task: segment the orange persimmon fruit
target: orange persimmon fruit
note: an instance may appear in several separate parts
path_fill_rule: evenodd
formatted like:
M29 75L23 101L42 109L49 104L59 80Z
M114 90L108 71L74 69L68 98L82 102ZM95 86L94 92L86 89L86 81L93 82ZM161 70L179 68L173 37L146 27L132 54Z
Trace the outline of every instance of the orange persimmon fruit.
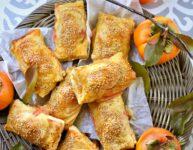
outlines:
M139 0L140 3L144 5L144 4L148 4L153 2L155 0Z
M168 142L168 137L172 138L174 142L175 148L175 150L181 150L181 147L179 142L175 136L170 132L167 130L166 129L153 127L154 128L151 128L145 131L141 136L136 145L136 150L147 150L147 143L153 140L156 140L161 144L165 143L163 142Z
M1 71L0 72L0 110L4 109L5 108L13 101L14 91L13 85L11 81L5 72Z
M152 26L154 26L154 24L149 20L144 20L138 25L134 32L134 42L142 59L144 59L144 55L145 47L146 45L153 35L152 34ZM159 23L167 27L171 30L176 33L180 33L179 29L174 21L169 18L168 18L161 16L157 16L153 18L153 19ZM178 49L172 42L172 48L170 53L163 52L163 53L158 63L158 64L162 64L172 59L178 55L180 51L179 47Z

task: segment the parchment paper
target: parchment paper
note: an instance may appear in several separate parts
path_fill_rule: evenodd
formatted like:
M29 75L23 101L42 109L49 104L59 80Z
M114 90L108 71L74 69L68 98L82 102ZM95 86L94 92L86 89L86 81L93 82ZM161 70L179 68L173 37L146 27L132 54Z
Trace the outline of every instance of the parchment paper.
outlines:
M137 136L137 137L144 131L148 128L152 126L152 120L149 108L146 97L144 91L143 83L142 79L139 78L124 92L123 97L126 105L133 110L134 114L133 118L130 122L132 125ZM24 97L25 91L25 82L24 77L19 69L17 62L11 54L10 51L10 45L11 41L20 37L27 33L30 29L17 29L12 31L5 31L0 34L0 54L5 61L6 65L4 63L0 63L0 70L2 67L9 72L10 77L13 82L15 88L20 98ZM143 19L134 15L122 8L118 7L103 0L87 0L87 10L88 22L87 23L88 39L91 35L91 31L94 27L96 23L98 14L100 12L104 12L112 14L121 17L134 17L136 22L139 22ZM75 125L83 132L89 134L92 139L98 139L91 118L87 105L84 105L81 110L80 114L76 120ZM53 28L40 28L45 38L47 45L52 49L54 49L53 38ZM141 8L137 0L119 0L120 3L126 4L137 10L141 11ZM135 48L132 44L132 49L130 54L135 61L141 62L140 58L135 50ZM91 63L91 59L84 61L79 61L78 65L85 65ZM63 63L63 67L66 68L72 66L72 62Z
M9 76L9 73L7 65L5 61L0 61L0 71L6 72ZM10 75L9 78L11 79Z

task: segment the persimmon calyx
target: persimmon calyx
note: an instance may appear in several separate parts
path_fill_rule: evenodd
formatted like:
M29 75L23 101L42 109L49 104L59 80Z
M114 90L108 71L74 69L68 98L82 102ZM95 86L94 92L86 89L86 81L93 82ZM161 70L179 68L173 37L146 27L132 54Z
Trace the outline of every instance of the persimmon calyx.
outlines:
M151 41L151 39L156 37L154 36L158 34L156 33L160 33L159 39L157 40L161 39L163 47L164 47L164 52L169 53L172 51L173 45L173 41L172 37L168 34L168 31L172 31L173 33L173 30L168 26L164 24L162 24L165 28L165 30L160 29L160 28L153 24L151 27L151 35L152 35L150 39Z
M161 40L161 43L164 48L164 50L163 51L167 53L170 53L172 50L173 45L172 38L168 33L169 29L170 31L169 27L165 27L167 28L165 30L161 32L162 31L158 32L159 34L160 32L159 39L157 40ZM153 35L152 37L154 37L157 33Z
M177 145L176 144L174 138L170 136L166 136L167 140L166 142L162 143L160 143L160 141L156 139L155 140L151 140L146 143L147 149L148 150L169 150L167 149L172 150L176 150Z
M172 37L168 34L169 29L170 31L169 27L166 27L166 30L162 31L160 30L156 30L153 35L149 38L148 42L145 48L145 52L144 57L146 66L151 66L155 64L159 61L161 57L164 52L167 53L171 53L173 48L173 41Z

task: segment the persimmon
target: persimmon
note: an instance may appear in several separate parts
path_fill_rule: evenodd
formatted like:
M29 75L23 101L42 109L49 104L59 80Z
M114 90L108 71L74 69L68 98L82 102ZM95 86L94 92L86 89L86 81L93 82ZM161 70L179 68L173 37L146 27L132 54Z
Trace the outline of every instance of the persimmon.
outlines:
M13 101L14 91L13 85L11 81L5 72L1 71L0 72L0 110L4 109L5 108Z
M155 0L139 0L141 4L147 4L153 2Z
M149 20L144 20L138 25L134 32L134 42L142 59L144 59L144 56L145 48L147 44L153 35L155 35L155 33L158 28L159 27L155 28L157 27ZM158 64L161 64L166 62L172 59L178 55L180 51L181 50L177 47L170 41L171 50L168 52L167 53L164 49L162 55L159 61L158 60ZM153 18L156 21L166 27L168 27L168 29L176 33L180 33L179 29L174 21L169 18L168 18L161 16L157 16Z
M142 134L136 145L136 150L148 150L148 146L152 146L154 147L151 147L156 149L155 145L156 147L157 145L157 149L162 148L163 148L163 145L165 149L170 148L166 146L174 147L172 148L176 150L181 150L181 147L179 142L175 136L172 133L165 129L161 128L155 128L155 127L147 130ZM148 145L148 144L152 144L153 145Z

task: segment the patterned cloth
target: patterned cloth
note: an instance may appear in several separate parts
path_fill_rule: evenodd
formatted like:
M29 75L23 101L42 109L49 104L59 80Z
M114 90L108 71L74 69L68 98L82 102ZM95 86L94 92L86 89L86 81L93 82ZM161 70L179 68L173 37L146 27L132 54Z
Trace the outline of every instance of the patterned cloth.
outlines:
M148 5L144 6L147 10L156 15L166 16L174 19L175 21L178 25L182 33L187 34L193 37L193 0L155 0L155 2ZM34 10L43 4L51 0L1 0L0 3L0 30L14 29L20 22ZM190 139L190 143L186 146L185 150L192 150L193 148L193 133Z
M0 30L4 30L13 29L27 16L34 10L37 8L41 5L47 2L49 0L1 0L0 3Z

